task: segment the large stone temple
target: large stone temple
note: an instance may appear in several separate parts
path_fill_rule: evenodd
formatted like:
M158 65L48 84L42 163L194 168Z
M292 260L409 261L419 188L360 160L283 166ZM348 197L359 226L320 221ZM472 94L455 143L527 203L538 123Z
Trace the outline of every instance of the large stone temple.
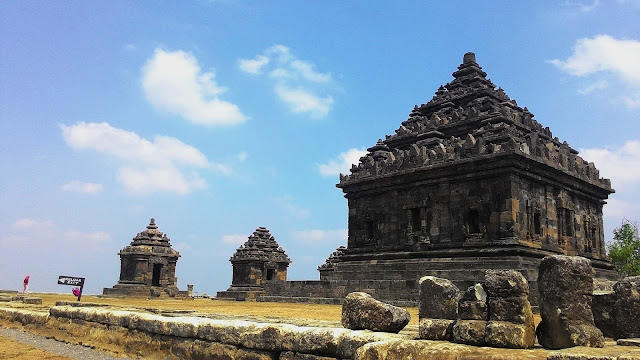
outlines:
M111 288L103 288L103 294L109 296L139 296L146 297L185 296L186 292L179 291L177 285L177 279L175 275L176 265L180 254L171 247L170 240L167 235L159 231L153 217L146 229L135 236L129 246L122 249L119 253L121 260L121 268L119 281Z
M287 269L291 261L284 251L278 244L267 228L263 227L258 227L244 244L240 246L230 259L233 269L232 285L225 291L221 291L216 294L218 298L234 299L239 300L254 299L258 296L265 295L264 286L267 282L282 282L286 281L287 275Z
M486 269L514 269L520 271L531 284L531 302L537 303L537 269L542 257L554 254L579 255L590 259L598 277L613 279L618 277L606 256L602 216L602 209L609 194L614 192L608 179L602 179L593 163L581 158L576 150L552 135L551 129L540 124L526 107L521 107L500 88L496 88L476 61L474 53L466 53L450 83L439 87L430 101L414 108L395 133L379 140L347 175L341 175L339 185L348 201L348 244L334 252L320 268L320 281L266 284L267 300L277 301L279 297L341 298L351 291L368 291L379 299L400 303L412 303L418 298L418 278L427 275L449 278L462 289L482 280Z

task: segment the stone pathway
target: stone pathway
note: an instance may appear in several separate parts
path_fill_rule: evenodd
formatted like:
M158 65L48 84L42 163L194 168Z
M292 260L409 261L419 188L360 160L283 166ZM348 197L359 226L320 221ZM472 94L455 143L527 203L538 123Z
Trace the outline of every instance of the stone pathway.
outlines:
M21 330L2 327L0 325L0 336L52 353L57 355L79 360L121 360L126 358L112 356L97 350L87 347L58 341L41 336L32 334Z

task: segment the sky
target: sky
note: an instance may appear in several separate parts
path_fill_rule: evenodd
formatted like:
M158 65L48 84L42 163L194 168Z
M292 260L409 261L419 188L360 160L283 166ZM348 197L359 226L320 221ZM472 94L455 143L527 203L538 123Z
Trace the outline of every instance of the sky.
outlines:
M0 289L20 290L24 275L31 274L31 291L70 292L70 288L56 284L58 275L86 277L85 293L96 294L118 282L120 266L119 251L153 219L181 254L176 271L180 290L193 283L198 294L213 294L230 286L232 269L228 259L258 226L267 227L292 260L288 274L290 280L318 280L317 268L336 247L347 244L347 201L335 184L370 146L399 127L415 105L428 102L439 86L450 81L465 52L473 51L489 78L555 134L595 164L616 190L604 208L606 240L625 218L640 221L640 25L640 1L375 1L240 1L236 0L154 1L68 1L32 2L0 1L0 275Z

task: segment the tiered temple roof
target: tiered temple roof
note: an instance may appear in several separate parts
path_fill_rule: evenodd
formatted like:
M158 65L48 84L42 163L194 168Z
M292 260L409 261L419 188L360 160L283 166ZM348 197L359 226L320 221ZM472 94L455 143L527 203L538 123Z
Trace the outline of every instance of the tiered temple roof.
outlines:
M279 245L266 227L258 227L244 244L239 247L230 259L231 263L246 261L256 261L282 263L290 264L291 262L290 258L286 255L284 250Z
M487 75L477 63L473 53L466 53L457 71L453 73L454 80L439 88L428 103L414 107L408 118L394 133L367 150L368 154L361 158L359 164L351 167L351 175L340 175L339 187L387 176L429 169L451 163L478 159L493 154L516 154L547 165L611 193L613 190L609 179L602 179L593 163L581 158L576 150L552 135L548 127L543 127L526 107L522 108L501 89L496 87L486 76Z
M144 231L138 233L132 240L131 244L120 251L122 253L141 252L139 251L147 252L151 251L154 253L160 253L168 255L180 256L178 252L171 248L170 240L166 234L159 230L154 218L151 218L149 224Z

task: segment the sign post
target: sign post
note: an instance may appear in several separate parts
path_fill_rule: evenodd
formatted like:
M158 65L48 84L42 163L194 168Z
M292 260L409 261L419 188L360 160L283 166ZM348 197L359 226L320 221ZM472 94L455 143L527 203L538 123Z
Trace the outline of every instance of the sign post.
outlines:
M85 278L80 277L66 276L59 276L58 280L58 284L62 285L79 286L79 291L77 295L78 299L78 301L81 301L81 299Z

